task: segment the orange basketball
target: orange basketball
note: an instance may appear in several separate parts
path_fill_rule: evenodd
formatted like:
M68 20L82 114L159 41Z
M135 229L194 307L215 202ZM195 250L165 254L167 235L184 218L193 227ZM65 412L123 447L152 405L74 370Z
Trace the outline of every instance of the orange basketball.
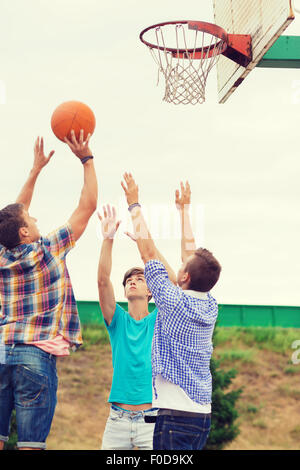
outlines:
M84 103L76 101L69 101L63 103L56 108L53 113L51 119L51 129L59 140L64 141L64 136L71 140L71 131L73 128L77 141L79 138L80 129L84 129L84 139L87 137L88 133L93 134L96 122L93 111Z

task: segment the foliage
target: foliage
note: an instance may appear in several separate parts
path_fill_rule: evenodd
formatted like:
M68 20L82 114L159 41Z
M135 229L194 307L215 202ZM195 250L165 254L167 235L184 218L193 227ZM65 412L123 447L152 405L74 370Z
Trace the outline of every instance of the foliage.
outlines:
M16 450L17 448L17 434L16 415L15 410L13 410L11 418L10 429L10 435L9 439L7 443L5 443L4 449L7 450Z
M238 417L238 413L235 407L236 403L242 392L242 389L233 390L226 393L225 390L231 385L232 379L236 376L237 372L235 369L225 371L219 368L220 362L215 360L212 356L211 363L212 385L212 415L211 430L204 450L221 450L229 443L234 440L239 433L238 425L235 422ZM213 339L215 340L218 331L216 328L215 330Z

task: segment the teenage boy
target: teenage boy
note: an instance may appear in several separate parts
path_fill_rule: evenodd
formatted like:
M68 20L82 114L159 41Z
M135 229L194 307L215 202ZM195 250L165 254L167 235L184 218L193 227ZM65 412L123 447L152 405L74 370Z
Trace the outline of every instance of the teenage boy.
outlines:
M199 450L203 448L209 433L211 418L211 401L212 383L210 369L210 360L212 352L212 335L218 311L217 302L209 292L216 283L222 267L207 249L196 248L189 217L190 196L191 194L189 184L185 187L181 183L181 194L176 190L176 205L180 213L182 236L182 265L177 276L177 287L171 282L164 265L157 259L155 246L144 220L138 196L138 188L131 174L126 172L122 184L131 213L138 248L145 266L145 277L148 287L151 291L158 310L152 349L152 366L154 397L152 406L159 408L154 433L153 450Z
M144 418L152 420L156 416L157 410L152 407L152 386L151 347L157 310L148 311L148 305L151 295L146 283L143 268L134 267L126 271L123 280L124 294L128 301L128 312L116 303L113 286L111 281L112 259L112 253L114 238L120 224L116 217L116 210L109 206L103 208L103 217L99 214L103 237L98 270L98 285L100 306L109 335L112 349L113 376L109 400L111 406L102 441L102 450L127 450L137 448L143 450L151 450L153 445L153 437L154 423L146 423ZM171 279L175 279L174 274L170 271Z
M0 321L0 449L9 438L9 424L12 411L15 407L19 449L45 449L56 405L57 380L56 369L56 356L65 356L69 354L69 347L79 347L82 342L79 318L72 287L66 264L66 256L84 231L97 205L97 182L92 155L89 145L89 135L84 141L84 135L82 130L78 142L73 131L71 141L64 139L83 165L84 181L79 204L67 223L51 233L46 237L42 237L36 224L37 220L28 213L36 181L43 167L49 163L54 151L45 157L43 138L36 140L34 151L34 161L32 170L15 204L11 204L0 211L0 296L1 300Z

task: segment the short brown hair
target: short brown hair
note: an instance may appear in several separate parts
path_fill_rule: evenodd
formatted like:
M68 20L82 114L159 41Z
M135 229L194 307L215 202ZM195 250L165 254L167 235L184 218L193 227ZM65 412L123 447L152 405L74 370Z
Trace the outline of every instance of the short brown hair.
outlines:
M187 264L185 271L189 273L190 277L189 289L202 292L207 292L211 290L218 280L220 275L221 270L221 266L211 252L204 248L200 248L195 251L194 256Z
M7 206L0 210L0 244L9 249L16 247L20 242L19 229L27 225L24 219L23 215L23 211L24 207L23 204L14 203Z
M134 275L138 275L140 274L144 275L144 269L139 267L133 267L126 271L126 272L124 275L123 281L122 283L125 289L127 279ZM152 297L152 294L151 296L148 296L148 300L149 302Z

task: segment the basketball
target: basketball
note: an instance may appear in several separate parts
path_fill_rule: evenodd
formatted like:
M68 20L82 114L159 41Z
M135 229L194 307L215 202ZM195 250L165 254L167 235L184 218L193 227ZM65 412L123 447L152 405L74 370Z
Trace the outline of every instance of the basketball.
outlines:
M84 103L77 101L69 101L63 103L56 108L53 113L51 119L51 127L53 132L57 138L64 142L64 138L66 137L71 141L71 131L73 128L77 140L79 140L80 129L84 129L84 140L90 132L91 136L94 132L96 121L93 111Z

